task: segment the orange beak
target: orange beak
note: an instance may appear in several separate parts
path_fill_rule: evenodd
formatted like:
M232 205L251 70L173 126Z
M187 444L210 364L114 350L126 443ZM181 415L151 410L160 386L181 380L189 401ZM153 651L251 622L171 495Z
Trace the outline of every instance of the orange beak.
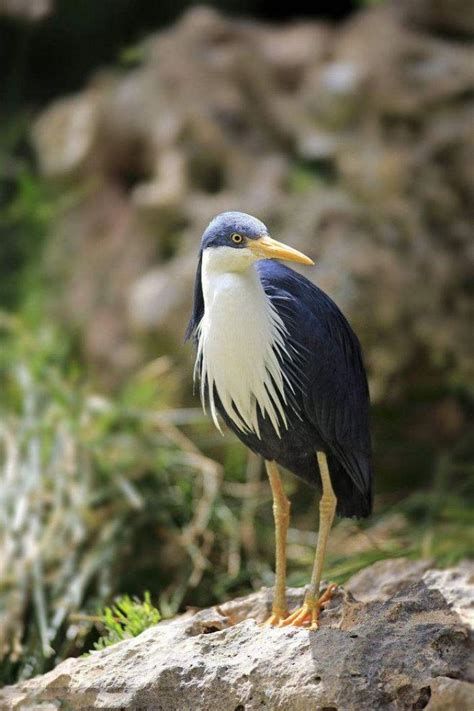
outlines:
M265 235L257 239L248 241L246 246L256 255L263 258L276 259L295 262L308 265L313 265L314 261L302 253L295 249L275 240L267 235Z

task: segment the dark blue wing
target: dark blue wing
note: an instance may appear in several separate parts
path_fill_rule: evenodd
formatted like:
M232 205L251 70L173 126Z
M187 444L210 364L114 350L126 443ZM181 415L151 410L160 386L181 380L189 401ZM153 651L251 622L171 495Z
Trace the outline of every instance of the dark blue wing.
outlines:
M290 336L290 342L294 343L299 353L297 366L301 374L299 391L295 395L303 416L309 420L326 446L346 472L362 495L371 497L371 448L369 422L369 396L366 375L358 339L338 307L326 294L304 277L278 262L266 260L259 262L257 266L263 286L284 321Z

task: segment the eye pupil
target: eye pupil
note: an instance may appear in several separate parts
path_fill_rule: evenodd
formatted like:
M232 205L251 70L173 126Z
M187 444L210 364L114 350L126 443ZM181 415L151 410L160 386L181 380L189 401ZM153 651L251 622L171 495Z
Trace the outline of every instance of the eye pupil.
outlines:
M231 236L232 241L237 244L241 243L243 238L242 237L239 233L233 233Z

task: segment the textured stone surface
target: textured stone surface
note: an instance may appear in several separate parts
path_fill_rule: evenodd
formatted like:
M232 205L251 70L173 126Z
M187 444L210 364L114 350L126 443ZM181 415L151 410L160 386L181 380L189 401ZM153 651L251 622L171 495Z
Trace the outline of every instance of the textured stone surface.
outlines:
M369 602L375 600L387 600L399 589L401 584L415 583L430 567L430 562L425 560L411 561L406 558L398 558L379 561L352 576L345 587L358 601Z
M84 658L66 660L50 673L0 691L0 709L146 709L150 711L228 711L262 709L301 711L337 709L341 711L417 709L468 711L473 705L472 631L458 613L460 603L472 609L472 564L445 571L429 570L414 577L414 564L395 562L399 586L392 586L391 594L364 603L340 588L322 616L320 631L313 633L303 629L263 629L256 624L268 614L271 595L269 589L207 610L187 614L149 629L140 636ZM363 571L367 581L372 580L376 590L379 565ZM294 589L289 596L293 607L301 598L302 591Z

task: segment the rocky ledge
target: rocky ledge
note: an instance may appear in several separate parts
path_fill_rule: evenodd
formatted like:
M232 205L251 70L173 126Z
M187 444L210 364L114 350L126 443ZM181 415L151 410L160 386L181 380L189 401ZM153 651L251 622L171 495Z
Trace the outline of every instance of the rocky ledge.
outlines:
M468 563L446 570L431 569L427 563L396 560L379 562L354 576L337 593L322 615L320 630L263 628L258 624L270 611L271 590L265 590L209 609L189 612L173 620L160 623L139 636L83 658L66 660L51 672L0 691L0 709L42 709L130 709L155 711L249 711L255 709L342 711L416 709L467 711L474 708L472 624L474 613L474 566ZM290 589L290 606L300 603L303 590Z

